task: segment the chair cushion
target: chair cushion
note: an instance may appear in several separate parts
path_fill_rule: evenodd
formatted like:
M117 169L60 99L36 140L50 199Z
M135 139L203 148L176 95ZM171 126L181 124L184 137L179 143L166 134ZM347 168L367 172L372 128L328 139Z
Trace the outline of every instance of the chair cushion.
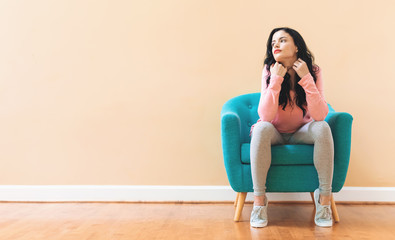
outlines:
M314 149L314 145L301 144L299 145L275 145L271 147L272 153L272 161L271 165L310 165L314 164L313 159ZM250 143L243 143L241 147L241 159L242 163L246 164L250 164Z

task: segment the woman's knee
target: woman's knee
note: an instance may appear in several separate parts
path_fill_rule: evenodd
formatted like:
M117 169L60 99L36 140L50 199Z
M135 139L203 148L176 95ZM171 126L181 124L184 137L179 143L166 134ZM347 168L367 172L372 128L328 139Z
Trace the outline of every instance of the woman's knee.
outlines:
M274 133L275 129L274 125L272 123L265 121L261 121L255 124L253 131L254 133L258 133L268 135L272 135Z
M318 138L323 138L332 137L332 134L331 129L329 125L326 121L315 121L311 127L314 134L315 138L320 137Z

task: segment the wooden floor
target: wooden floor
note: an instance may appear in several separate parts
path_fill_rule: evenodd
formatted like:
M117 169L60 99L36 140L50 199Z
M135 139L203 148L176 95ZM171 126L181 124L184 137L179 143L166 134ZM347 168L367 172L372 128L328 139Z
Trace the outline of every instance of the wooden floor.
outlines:
M335 224L332 228L322 228L316 227L313 221L313 204L289 204L269 203L268 213L269 221L268 227L260 229L250 228L249 221L252 204L246 204L241 216L241 222L233 222L234 208L233 203L211 204L191 204L115 203L0 203L0 240L17 240L21 239L32 240L36 239L45 240L62 239L84 240L109 239L123 240L140 239L144 240L163 239L189 240L196 239L322 239L395 239L395 205L349 205L337 204L341 222Z

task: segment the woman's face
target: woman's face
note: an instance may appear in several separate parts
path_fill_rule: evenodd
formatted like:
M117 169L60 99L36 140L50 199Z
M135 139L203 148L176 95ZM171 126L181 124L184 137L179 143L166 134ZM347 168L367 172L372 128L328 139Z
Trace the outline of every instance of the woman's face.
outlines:
M276 61L284 64L284 62L293 62L297 60L297 49L296 45L295 45L292 37L286 32L282 30L278 30L280 31L275 32L272 38L272 53Z

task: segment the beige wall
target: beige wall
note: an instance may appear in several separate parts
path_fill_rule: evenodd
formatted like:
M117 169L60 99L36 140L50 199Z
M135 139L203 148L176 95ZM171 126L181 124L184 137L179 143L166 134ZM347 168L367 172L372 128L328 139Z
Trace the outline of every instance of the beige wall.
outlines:
M145 1L80 1L21 0L0 2L0 134L0 184L49 184L184 185L228 185L223 163L220 136L220 110L225 101L237 95L259 91L261 68L268 36L273 28L281 26L293 27L301 33L323 70L327 100L338 111L347 111L354 116L351 160L346 186L395 186L395 148L393 138L395 134L395 109L392 104L395 85L394 48L394 4L390 1L279 1Z

